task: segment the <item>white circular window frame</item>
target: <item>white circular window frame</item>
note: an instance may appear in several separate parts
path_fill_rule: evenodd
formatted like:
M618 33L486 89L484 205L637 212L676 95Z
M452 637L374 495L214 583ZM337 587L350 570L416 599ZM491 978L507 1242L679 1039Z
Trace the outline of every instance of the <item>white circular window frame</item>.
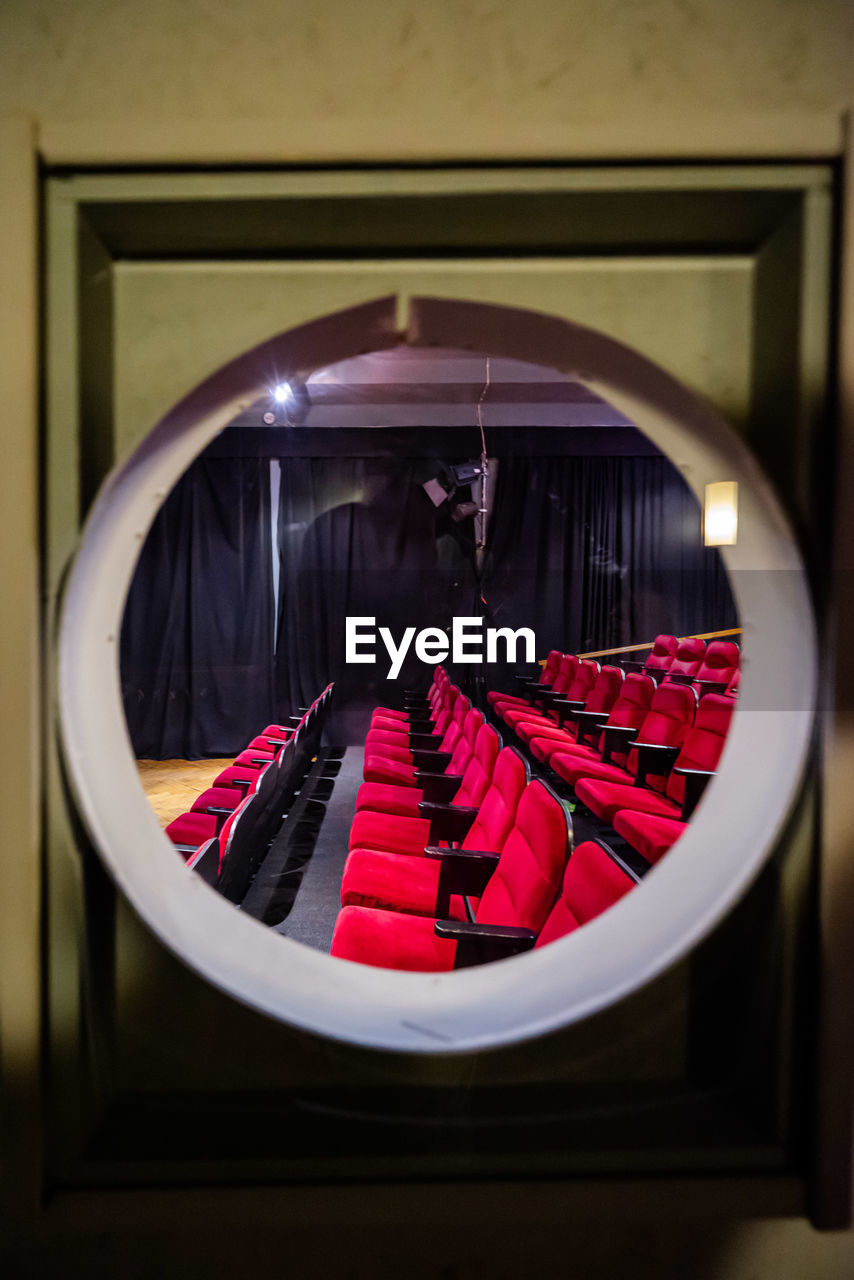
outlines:
M805 571L789 524L756 462L720 416L662 369L605 335L554 317L503 307L436 299L410 299L406 332L396 329L397 298L391 297L285 333L229 364L183 400L107 478L89 515L65 593L60 638L60 709L63 746L77 803L92 841L121 890L160 940L207 980L263 1013L333 1039L392 1051L455 1052L510 1043L554 1030L600 1010L640 987L688 952L743 894L772 850L797 794L811 737L816 685L816 639ZM122 707L118 650L124 604L144 537L167 493L205 445L278 377L402 342L415 346L461 347L545 365L578 379L627 415L669 457L701 501L706 482L724 479L739 481L739 543L723 550L741 620L746 654L739 703L719 769L685 835L636 891L589 925L541 950L489 966L439 974L396 972L338 960L275 933L239 911L185 867L164 835L141 787ZM759 686L776 690L777 710L753 706Z

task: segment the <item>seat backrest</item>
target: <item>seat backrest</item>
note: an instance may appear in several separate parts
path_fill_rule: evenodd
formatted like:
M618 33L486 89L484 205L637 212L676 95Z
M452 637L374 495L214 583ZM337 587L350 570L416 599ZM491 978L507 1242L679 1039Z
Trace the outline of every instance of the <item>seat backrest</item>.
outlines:
M463 848L499 851L502 847L505 839L513 824L521 797L530 778L530 768L521 755L512 747L505 747L498 753L489 786L483 798L478 814L463 843Z
M681 747L693 721L697 702L697 695L690 685L670 684L666 682L659 685L652 697L649 708L640 727L637 738L637 742ZM654 790L664 790L665 777L651 774L647 777L647 785ZM629 753L627 765L628 771L633 774L637 771L637 751L633 748Z
M623 682L624 674L621 668L606 665L602 667L586 700L586 710L597 712L610 712L618 698Z
M464 771L461 784L453 802L464 806L480 807L489 788L500 747L500 739L498 734L490 725L482 724L475 740L474 751Z
M717 680L728 683L732 676L739 666L739 650L736 644L728 641L714 640L707 645L703 660L696 674L697 679Z
M694 721L685 738L675 767L711 770L716 770L726 739L734 707L733 699L721 694L707 694L699 700ZM667 781L666 794L681 806L685 793L685 779L672 771Z
M448 774L463 775L473 753L478 732L484 722L484 718L481 712L476 707L470 707L464 718L460 734L447 769Z
M540 675L539 682L542 683L552 684L559 668L562 655L560 651L552 649L549 653Z
M572 932L599 915L630 891L638 881L614 861L602 846L591 839L578 845L570 856L563 879L560 893L552 908L535 944L536 949Z
M480 900L476 914L477 922L525 927L540 933L560 887L569 847L571 826L566 805L540 779L528 783L519 802L515 820L501 848L500 857Z
M600 671L600 664L594 659L585 659L578 662L573 678L565 693L565 697L570 700L586 702L596 681Z
M675 655L668 669L667 675L680 674L695 676L702 662L705 652L705 642L695 637L688 637L679 642Z
M452 720L455 705L460 693L458 687L448 684L441 701L435 712L435 731L443 736Z
M578 659L574 655L564 654L561 658L558 669L552 684L553 690L563 695L572 683L578 664Z
M678 641L675 635L660 634L656 637L651 651L644 664L644 670L664 672L669 668L676 654L678 646Z
M461 696L456 699L450 719L445 728L440 746L440 750L453 752L462 734L462 729L464 721L471 708L471 703L468 698Z
M627 674L620 687L619 695L608 716L607 724L614 726L639 728L648 710L656 686L651 676L638 673ZM610 755L612 762L625 767L627 752L614 752ZM599 735L598 746L601 752L604 744L604 735Z

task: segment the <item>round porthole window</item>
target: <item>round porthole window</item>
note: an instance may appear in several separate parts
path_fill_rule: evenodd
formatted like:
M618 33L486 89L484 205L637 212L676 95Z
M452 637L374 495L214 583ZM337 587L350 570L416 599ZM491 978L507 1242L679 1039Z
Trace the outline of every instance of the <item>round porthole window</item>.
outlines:
M815 632L805 571L787 521L753 457L718 415L660 368L605 335L547 316L515 309L434 299L412 299L406 333L397 331L395 298L282 334L221 370L177 406L106 480L90 514L66 589L60 640L60 705L63 745L77 804L97 849L123 892L162 942L204 977L252 1007L321 1035L392 1051L452 1052L508 1043L567 1025L627 995L687 952L741 896L766 860L796 795L810 741L816 686ZM719 545L738 612L745 654L737 707L720 764L692 821L670 853L644 879L641 891L629 893L583 928L509 960L445 972L419 973L348 963L263 928L188 870L165 837L141 787L122 706L118 653L125 601L143 541L165 497L187 466L238 413L274 386L284 401L296 383L286 375L401 344L417 349L443 346L538 364L572 377L640 429L674 465L705 510L707 542Z

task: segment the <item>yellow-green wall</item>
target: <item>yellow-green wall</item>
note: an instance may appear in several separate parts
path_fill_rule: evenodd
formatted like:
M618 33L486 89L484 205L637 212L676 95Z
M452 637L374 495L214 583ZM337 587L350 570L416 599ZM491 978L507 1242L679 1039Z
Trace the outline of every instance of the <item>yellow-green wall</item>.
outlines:
M113 163L306 160L495 159L835 155L842 148L844 111L854 100L854 4L849 0L393 0L112 0L5 0L0 7L0 114L32 116L43 153L49 161ZM460 1266L441 1248L442 1228L372 1228L366 1240L350 1229L333 1242L312 1230L282 1232L275 1221L259 1220L248 1231L254 1242L239 1264L232 1255L248 1238L200 1220L163 1225L155 1203L147 1226L96 1233L68 1224L46 1270L50 1275L80 1269L130 1276L252 1274L255 1261L265 1274L503 1276L543 1265L542 1252L563 1244L566 1256L556 1264L565 1275L725 1277L729 1280L843 1280L854 1273L854 1234L819 1235L801 1221L680 1223L677 1206L662 1202L654 1221L591 1225L585 1218L537 1225L528 1206L519 1230L508 1228L492 1243L455 1228L451 1236ZM31 572L32 496L25 483L13 492L21 548L18 575ZM26 394L28 352L19 331L0 332L18 394ZM3 197L3 228L9 234L26 219L26 200L12 180ZM4 733L7 740L32 718L25 680ZM21 642L21 627L3 632L6 656ZM16 769L29 769L26 750L17 752ZM26 611L18 617L26 632L33 624ZM22 427L4 425L7 442Z

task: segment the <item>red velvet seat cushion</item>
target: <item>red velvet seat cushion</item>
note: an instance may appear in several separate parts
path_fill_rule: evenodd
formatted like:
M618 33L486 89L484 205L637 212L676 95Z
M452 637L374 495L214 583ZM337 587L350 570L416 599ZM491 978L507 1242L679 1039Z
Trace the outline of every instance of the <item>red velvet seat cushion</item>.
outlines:
M576 797L603 821L612 822L617 810L628 809L678 819L681 812L681 806L658 792L629 784L582 778L576 786Z
M272 724L265 727L259 736L264 737L288 738L294 735L296 726L292 725L276 725Z
M198 796L191 807L191 812L200 812L211 806L222 808L234 809L239 805L244 797L244 793L241 788L224 786L213 786L208 788Z
M382 721L391 721L406 724L409 719L409 712L390 708L378 707L373 711L371 720L372 726L375 722Z
M238 780L246 781L253 783L258 780L260 769L235 765L231 765L219 773L214 781L214 786L228 787Z
M371 782L402 786L415 786L415 771L411 764L372 753L366 755L363 775L366 782Z
M582 778L595 778L618 783L632 782L632 776L624 769L612 764L606 764L596 759L588 759L572 753L559 751L553 754L550 761L551 768L571 786L575 787Z
M456 947L455 941L435 937L433 918L412 916L360 906L346 906L339 912L332 939L331 954L364 964L401 970L436 972L453 969Z
M429 841L430 822L424 818L381 813L363 809L355 814L350 830L349 849L362 848L384 850L420 857Z
M284 744L282 740L275 739L275 735L259 735L251 740L248 744L246 750L254 751L255 750L277 752Z
M341 894L342 906L357 905L421 916L427 915L435 917L440 871L440 862L424 858L414 859L403 854L371 849L353 849L347 859L342 877ZM454 895L451 900L450 919L466 919L462 898Z
M651 864L657 863L686 830L688 824L674 819L642 813L630 810L621 810L616 813L613 820L614 829L625 839Z
M414 767L412 753L409 748L393 746L383 742L366 742L365 747L366 759L368 756L395 762L408 766L410 769Z
M262 759L266 762L274 760L276 753L271 749L266 750L258 749L246 749L237 755L233 762L235 766L255 768L261 767L253 763L257 760Z
M588 744L578 744L570 734L565 734L561 737L539 736L531 738L529 745L532 752L536 757L545 763L550 763L552 756L559 752L577 756L586 760L600 761L600 752Z
M176 844L189 844L198 846L208 839L216 835L217 820L215 816L206 814L189 812L179 816L168 825L165 830L168 837Z
M413 817L418 817L418 805L423 798L423 791L414 786L404 786L374 782L364 782L357 793L356 802L356 811L369 810L382 813Z

